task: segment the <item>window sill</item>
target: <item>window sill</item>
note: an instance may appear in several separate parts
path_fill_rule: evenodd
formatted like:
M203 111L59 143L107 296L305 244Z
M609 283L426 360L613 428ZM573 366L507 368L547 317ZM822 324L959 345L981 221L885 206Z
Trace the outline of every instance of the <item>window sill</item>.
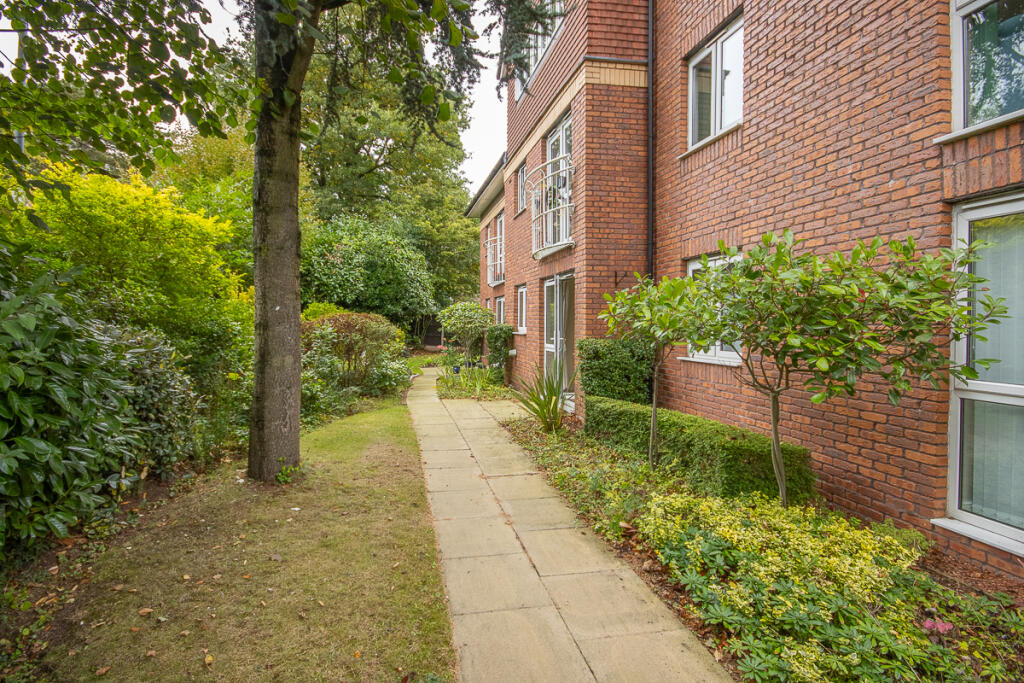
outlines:
M979 527L961 520L946 517L942 518L931 519L931 524L940 527L1021 557L1024 557L1024 543L1000 534Z
M933 143L939 145L946 144L960 140L1019 121L1024 121L1024 110L1019 110L1010 113L951 133L934 139Z
M742 127L742 120L733 124L714 135L699 142L677 157L677 160L682 160L703 148L722 138L736 130Z
M533 258L539 261L555 253L574 246L575 242L571 240L569 241L548 245L539 249L533 253Z
M503 285L505 282L504 278L500 280L492 281L488 281L488 286L493 288L496 287Z
M528 332L524 329L520 329L522 330L517 330L513 332L513 336L526 336Z
M518 216L525 212L526 208L527 207L522 207L524 208L519 209L514 213L512 217L514 218L518 218Z
M742 360L738 358L711 358L687 356L681 356L676 358L681 361L733 367L737 367L742 365Z

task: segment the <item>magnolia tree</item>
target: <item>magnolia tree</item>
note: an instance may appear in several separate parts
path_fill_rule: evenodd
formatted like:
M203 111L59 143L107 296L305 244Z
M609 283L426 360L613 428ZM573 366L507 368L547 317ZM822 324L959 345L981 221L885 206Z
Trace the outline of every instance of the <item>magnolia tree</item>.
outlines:
M789 230L780 235L769 234L740 258L711 269L705 256L702 277L688 291L672 285L687 296L666 303L677 326L687 326L691 350L704 350L721 339L735 344L742 362L737 371L738 378L770 400L772 461L782 504L787 504L785 473L779 436L780 396L798 383L812 393L811 401L819 404L839 395L853 396L863 375L873 375L888 387L888 398L895 406L919 379L937 388L950 378L977 378L975 367L989 367L992 359L972 359L968 365L953 365L948 354L949 342L978 334L1007 315L1003 300L984 294L983 280L970 272L983 243L929 253L920 251L912 238L890 241L884 254L880 237L869 243L859 242L848 254L838 251L823 257L807 250L798 252L799 242ZM735 257L738 250L719 246L726 256ZM658 327L670 329L673 325L659 322ZM716 314L708 316L709 304Z
M657 405L659 372L669 350L673 345L681 343L710 328L714 317L714 310L694 294L694 283L691 279L664 278L657 284L649 277L637 275L639 282L631 288L603 296L609 304L598 317L608 322L609 333L639 339L653 349L652 384L652 407L648 456L651 469L655 467L657 448ZM686 310L688 315L680 315L681 310Z
M462 348L467 362L469 361L472 347L485 333L492 323L494 314L488 309L474 302L466 301L453 304L442 310L437 317L445 332L458 342Z

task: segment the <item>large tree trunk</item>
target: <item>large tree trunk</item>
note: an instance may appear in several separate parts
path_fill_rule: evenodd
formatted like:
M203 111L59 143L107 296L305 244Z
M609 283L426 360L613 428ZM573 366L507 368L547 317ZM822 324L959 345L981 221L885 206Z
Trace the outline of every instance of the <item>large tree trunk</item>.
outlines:
M779 393L773 393L770 395L771 403L771 419L772 425L771 448L771 456L773 468L779 490L780 497L780 501L783 506L788 506L785 471L781 448L781 443L779 431L780 414L779 397Z
M265 99L256 127L254 191L255 383L250 425L249 476L270 482L284 466L298 466L299 454L301 377L299 257L300 235L298 220L300 101L301 83L308 65L300 38L286 35L290 29L276 20L273 3L257 0L255 18L256 76L265 82L271 95ZM286 102L285 91L295 96Z

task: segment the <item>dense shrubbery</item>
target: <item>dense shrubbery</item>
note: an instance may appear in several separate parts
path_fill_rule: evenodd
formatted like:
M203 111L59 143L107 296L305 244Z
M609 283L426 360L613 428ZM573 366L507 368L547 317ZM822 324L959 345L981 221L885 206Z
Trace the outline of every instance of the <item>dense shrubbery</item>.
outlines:
M484 335L493 322L493 312L475 302L465 301L455 303L447 307L438 313L437 318L447 338L456 341L460 347L466 361L477 356L476 349L481 346Z
M771 444L767 436L700 417L662 409L658 413L659 451L661 462L684 473L691 487L697 492L709 495L729 496L757 492L767 495L778 495L771 460ZM647 453L651 407L600 397L588 397L586 404L586 433L610 444L638 454ZM783 457L786 464L788 489L792 501L808 501L814 497L814 476L810 468L809 450L789 443L783 445Z
M636 338L582 338L577 343L578 359L581 389L586 396L599 396L642 404L650 404L650 384L654 353L651 346Z
M311 302L306 305L301 314L301 318L303 322L309 322L325 316L338 314L347 312L343 308L332 303L316 302Z
M390 394L405 388L410 381L410 368L402 357L404 336L403 332L381 316L375 314L341 313L322 317L302 324L303 346L303 383L302 410L304 422L315 423L327 417L343 414L349 410L359 395L376 396Z
M503 368L508 360L508 354L512 347L512 342L514 331L512 326L505 324L497 324L489 327L486 332L486 338L488 353L488 365L492 368Z
M801 506L786 507L759 494L738 498L693 496L679 470L659 468L653 472L643 458L606 446L580 434L543 434L528 420L511 423L512 434L536 457L552 481L601 533L618 540L635 528L636 538L655 551L667 567L670 580L688 593L691 610L717 632L724 648L733 654L746 681L1018 681L1024 673L1024 615L1006 596L985 597L953 592L913 568L925 546L920 534L888 524L865 526L832 512Z
M191 381L182 368L177 351L163 339L151 332L138 332L122 336L119 342L132 390L127 397L141 430L141 442L137 457L140 466L151 474L166 477L178 462L200 456L199 424L196 419L199 412L201 399L193 390Z
M445 367L442 375L437 379L437 388L439 397L446 399L458 399L463 398L481 400L497 400L510 399L513 395L510 389L503 384L501 376L496 378L491 368L465 366L457 374L452 367Z
M895 535L892 525L863 526L838 514L797 506L786 508L759 495L744 499L699 498L680 493L653 497L636 523L640 538L656 550L674 582L685 588L693 602L692 610L706 622L721 627L745 677L758 681L868 681L929 680L939 681L1020 680L1024 650L1024 613L1012 608L1010 599L957 595L911 567L920 557L920 543L907 545L908 532Z
M132 391L120 346L98 323L80 318L74 311L81 305L69 292L66 281L47 274L27 283L17 279L24 252L0 241L0 389L4 398L0 404L0 549L7 551L14 545L28 546L51 532L65 536L69 527L90 517L107 500L100 494L121 491L134 482L138 474L137 458L144 437L129 401Z
M431 279L423 255L406 239L386 226L373 225L359 219L343 219L314 228L302 246L302 278L303 302L328 302L356 311L375 312L408 329L416 319L435 311Z

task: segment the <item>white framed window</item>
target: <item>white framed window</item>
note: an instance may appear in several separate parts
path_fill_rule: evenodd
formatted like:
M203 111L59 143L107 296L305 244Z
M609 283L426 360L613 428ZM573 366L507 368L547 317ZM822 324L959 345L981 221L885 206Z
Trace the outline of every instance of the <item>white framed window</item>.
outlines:
M503 324L505 321L505 296L495 297L495 324Z
M572 191L574 168L572 161L572 117L567 114L552 128L545 141L546 162L528 174L533 178L532 191L533 256L538 260L557 251L572 245L572 214L574 210Z
M1001 537L1020 550L1024 547L1024 454L1020 445L1024 440L1024 357L1019 350L1024 330L1024 248L1024 193L1007 198L998 198L961 205L954 210L954 237L957 242L983 240L993 244L971 268L975 274L988 280L984 286L992 296L1005 298L1011 317L985 331L984 339L974 336L952 345L952 360L958 364L973 365L976 359L999 359L988 368L976 367L978 379L951 382L948 516L988 535L978 538L998 546Z
M525 162L519 168L517 172L517 213L523 211L527 206L527 170Z
M951 24L953 91L953 129L957 131L1008 118L1024 113L1024 10L1024 0L951 0Z
M705 352L689 351L687 356L680 359L724 365L737 366L743 361L740 355L738 343L731 343L724 341L719 341ZM692 278L699 278L704 265L697 259L687 262L687 275ZM713 268L730 262L739 260L742 256L738 255L731 258L723 256L710 258L707 265Z
M515 85L515 92L517 99L525 92L525 84L530 82L545 57L550 46L556 39L561 29L563 23L565 8L564 0L542 0L547 6L550 12L557 15L550 32L545 35L533 34L528 37L527 58L527 74L525 83L517 79Z
M517 332L521 334L525 334L527 330L527 286L519 286L516 290L516 308Z
M486 307L488 310L492 310L492 303L490 298L487 298L486 301Z
M690 149L705 143L741 124L742 120L743 94L743 27L741 18L717 35L708 45L689 60L688 139Z
M498 215L492 225L488 229L489 236L486 242L486 252L488 284L494 286L501 284L505 278L505 248L504 215L503 210Z

